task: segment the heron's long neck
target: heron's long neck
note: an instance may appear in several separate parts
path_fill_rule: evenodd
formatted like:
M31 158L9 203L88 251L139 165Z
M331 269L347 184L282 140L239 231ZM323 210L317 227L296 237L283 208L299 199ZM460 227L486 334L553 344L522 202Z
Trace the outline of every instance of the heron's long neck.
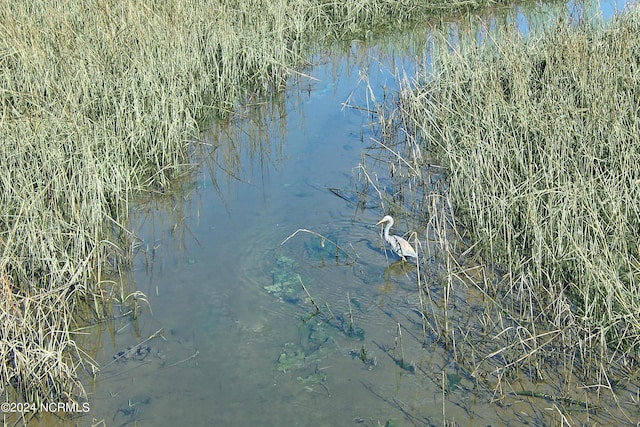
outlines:
M389 221L386 225L384 229L384 235L385 239L389 240L389 234L391 226L392 228L393 222L391 221Z

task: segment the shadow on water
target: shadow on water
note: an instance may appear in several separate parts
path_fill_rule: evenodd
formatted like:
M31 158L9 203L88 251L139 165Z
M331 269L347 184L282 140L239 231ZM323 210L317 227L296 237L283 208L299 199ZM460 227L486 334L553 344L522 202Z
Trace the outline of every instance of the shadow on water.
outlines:
M92 345L91 351L102 368L90 390L91 414L77 421L82 425L273 425L302 426L335 425L397 426L432 425L547 424L556 402L538 398L492 402L492 392L455 361L456 348L442 346L437 336L437 317L426 319L425 314L442 308L417 309L441 298L480 312L485 301L465 293L444 295L440 248L424 242L418 267L401 261L385 246L376 223L393 206L406 206L405 189L397 187L398 176L389 176L376 132L373 101L382 101L394 88L398 70L410 71L430 37L428 27L413 33L392 36L374 47L355 41L347 54L317 58L308 78L299 76L279 100L247 108L245 116L204 133L196 155L204 164L179 193L140 202L133 214L140 239L133 280L141 292L122 297L124 316L104 328L102 340ZM419 223L403 218L397 226L404 230L419 229ZM434 167L430 180L441 184L443 174ZM453 335L465 330L465 325L451 331Z

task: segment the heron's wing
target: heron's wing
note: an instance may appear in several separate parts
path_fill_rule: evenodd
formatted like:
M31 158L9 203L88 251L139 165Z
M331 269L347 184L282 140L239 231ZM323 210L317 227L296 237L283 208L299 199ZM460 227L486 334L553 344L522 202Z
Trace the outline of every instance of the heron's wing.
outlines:
M400 239L398 236L394 235L390 235L388 239L388 241L392 248L395 252L401 255L402 248L400 243Z
M412 246L404 239L400 237L395 235L391 235L389 241L394 251L401 256L406 256L413 257L417 258L417 254Z

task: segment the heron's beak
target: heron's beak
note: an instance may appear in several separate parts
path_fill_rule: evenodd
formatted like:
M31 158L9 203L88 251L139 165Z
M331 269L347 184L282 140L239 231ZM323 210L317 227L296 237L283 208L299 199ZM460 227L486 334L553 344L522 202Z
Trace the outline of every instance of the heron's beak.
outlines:
M383 218L381 221L380 219L380 221L375 224L378 225L379 225L385 222Z

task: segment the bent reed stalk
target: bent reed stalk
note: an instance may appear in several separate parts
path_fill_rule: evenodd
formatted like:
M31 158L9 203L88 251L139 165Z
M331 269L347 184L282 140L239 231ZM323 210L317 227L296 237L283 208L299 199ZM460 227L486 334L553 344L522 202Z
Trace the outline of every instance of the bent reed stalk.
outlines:
M355 34L366 34L369 28L401 22L440 7L442 3L361 0L347 3L328 1L263 1L179 2L90 0L85 2L31 0L3 2L0 6L0 210L1 285L0 362L4 389L15 388L22 399L34 402L55 399L75 400L85 398L78 379L78 368L91 360L78 349L71 331L80 327L77 308L82 301L92 308L84 321L109 317L108 301L125 300L121 282L135 247L135 237L126 230L132 198L144 192L166 193L178 177L192 172L199 128L214 118L232 117L239 102L281 88L287 75L309 55L313 46L350 38Z

